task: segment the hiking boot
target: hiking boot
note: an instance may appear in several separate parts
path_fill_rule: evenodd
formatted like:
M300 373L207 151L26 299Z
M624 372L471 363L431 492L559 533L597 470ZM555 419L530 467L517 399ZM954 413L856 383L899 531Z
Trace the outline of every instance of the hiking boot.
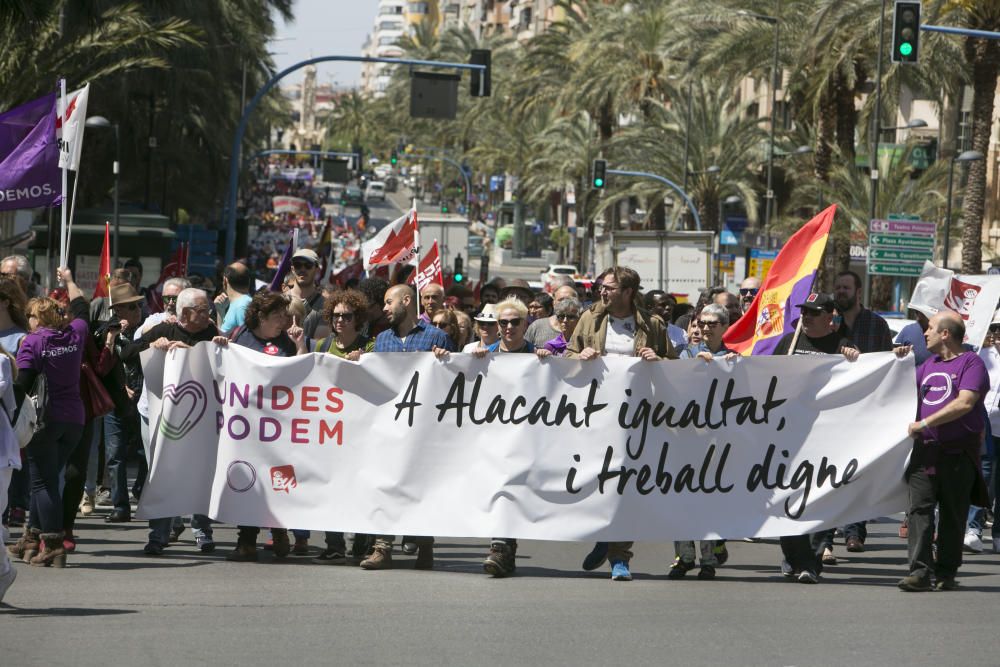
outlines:
M909 592L924 592L932 590L930 578L917 575L908 575L900 580L897 585L901 590Z
M934 589L938 591L953 591L958 590L959 584L954 576L944 576L939 578L938 576Z
M515 572L515 560L513 551L508 544L500 542L495 542L491 544L490 552L483 563L483 567L486 572L496 578L501 578L509 576Z
M376 547L371 554L360 563L360 568L368 570L383 570L392 568L392 557L391 550L383 547Z
M307 555L309 554L309 544L307 538L296 538L295 542L292 548L291 553L298 556Z
M864 544L859 537L855 536L851 536L846 539L846 550L851 553L860 553L865 551Z
M226 555L226 560L232 562L258 562L258 552L255 544L248 544L238 543L236 547L233 551Z
M7 547L9 555L22 560L27 563L37 554L40 547L39 530L25 527L21 537L16 543Z
M714 566L708 565L702 565L697 576L698 580L714 580L716 576L716 570Z
M34 566L53 566L57 568L63 568L66 564L66 552L63 546L63 542L64 532L56 533L40 533L41 542L44 547L43 550L30 559L30 564Z
M414 568L420 570L429 570L433 569L434 561L434 549L433 544L419 544L417 550L417 555Z
M687 572L695 568L695 564L692 560L691 562L683 561L678 555L672 564L668 573L668 579L675 580L683 578Z
M275 558L282 559L288 556L291 550L291 547L287 531L286 529L272 529L272 547Z

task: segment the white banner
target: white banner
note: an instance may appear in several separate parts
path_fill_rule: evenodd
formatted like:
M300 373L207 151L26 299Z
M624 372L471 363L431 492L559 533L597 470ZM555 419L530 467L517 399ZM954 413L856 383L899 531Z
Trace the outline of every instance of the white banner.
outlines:
M57 120L57 134L60 138L60 148L59 167L77 171L79 166L82 148L89 95L90 83L86 86L67 95L67 104L64 118Z
M965 320L966 332L964 342L977 348L981 347L995 314L1000 296L1000 275L970 275L956 274L951 270L937 267L930 262L925 262L923 270L911 296L909 307L922 312L929 317L940 310L947 308L958 313Z
M282 195L283 196L274 196L272 200L272 205L274 213L309 213L309 205L308 201L302 198Z
M369 533L560 540L664 540L799 534L902 511L907 503L902 475L911 445L905 430L916 410L913 356L898 361L889 353L863 355L855 364L838 357L757 357L707 363L700 360L651 362L618 357L588 362L510 354L480 360L457 353L442 363L429 354L366 354L359 363L317 354L284 359L264 356L244 348L203 343L190 350L143 353L154 437L149 475L137 516L147 518L199 513L233 524Z

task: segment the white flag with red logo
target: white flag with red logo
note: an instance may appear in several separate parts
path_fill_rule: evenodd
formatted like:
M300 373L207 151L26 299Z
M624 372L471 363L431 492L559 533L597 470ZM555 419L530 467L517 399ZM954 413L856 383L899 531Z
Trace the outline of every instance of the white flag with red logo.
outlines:
M940 310L949 309L959 314L965 322L966 334L964 342L978 348L982 345L1000 299L1000 276L990 275L970 275L956 274L950 270L936 267L930 262L925 262L921 276L912 294L909 307L922 312L929 317Z
M89 83L84 87L66 95L66 109L63 118L57 118L56 127L57 136L60 140L60 150L59 167L77 171L79 166L88 104L90 84Z
M411 282L415 282L418 291L422 291L428 284L436 283L443 286L443 275L441 261L437 240L436 238L429 251L419 262L418 269L411 278Z
M367 271L374 267L385 266L396 263L416 265L419 251L419 236L416 210L412 209L403 216L382 228L376 236L362 244L362 256L364 269Z

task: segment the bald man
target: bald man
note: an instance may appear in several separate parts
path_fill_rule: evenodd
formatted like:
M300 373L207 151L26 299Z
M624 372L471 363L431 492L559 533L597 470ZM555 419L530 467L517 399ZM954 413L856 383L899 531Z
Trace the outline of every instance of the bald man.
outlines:
M395 285L385 292L383 312L391 327L380 333L375 340L374 352L430 352L441 349L453 352L457 350L446 333L417 317L416 292L408 285ZM392 568L392 549L395 535L377 535L374 551L360 563L365 570L381 570ZM416 544L416 569L433 569L433 537L404 538L404 544Z
M432 283L424 287L420 292L420 301L423 311L419 318L426 323L430 323L435 315L439 312L444 309L444 302L445 292L443 286L436 283Z
M909 574L898 582L898 587L905 591L954 590L959 586L955 578L962 561L962 549L970 498L979 474L977 469L979 453L985 428L984 398L989 388L989 377L985 364L975 351L964 348L965 326L961 316L951 311L941 311L930 318L925 335L930 356L917 370L918 398L918 419L907 426L909 434L915 441L905 477L909 488L910 505L908 514ZM938 509L936 560L933 553L936 505ZM900 357L909 354L910 346L895 350Z
M759 290L762 284L760 279L755 276L749 276L740 284L739 293L740 304L743 314L749 309L752 302Z
M553 316L539 318L530 324L525 334L525 339L529 341L537 348L543 347L545 343L557 337L560 333L558 320L553 310ZM553 308L566 298L579 298L574 284L567 284L559 287L552 293L553 301Z

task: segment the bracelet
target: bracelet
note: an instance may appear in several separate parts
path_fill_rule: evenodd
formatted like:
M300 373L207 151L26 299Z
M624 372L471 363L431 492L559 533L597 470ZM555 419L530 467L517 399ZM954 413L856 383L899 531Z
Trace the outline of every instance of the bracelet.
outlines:
M924 430L928 429L929 427L928 423L927 423L926 419L922 419L920 423L921 425L921 429Z

